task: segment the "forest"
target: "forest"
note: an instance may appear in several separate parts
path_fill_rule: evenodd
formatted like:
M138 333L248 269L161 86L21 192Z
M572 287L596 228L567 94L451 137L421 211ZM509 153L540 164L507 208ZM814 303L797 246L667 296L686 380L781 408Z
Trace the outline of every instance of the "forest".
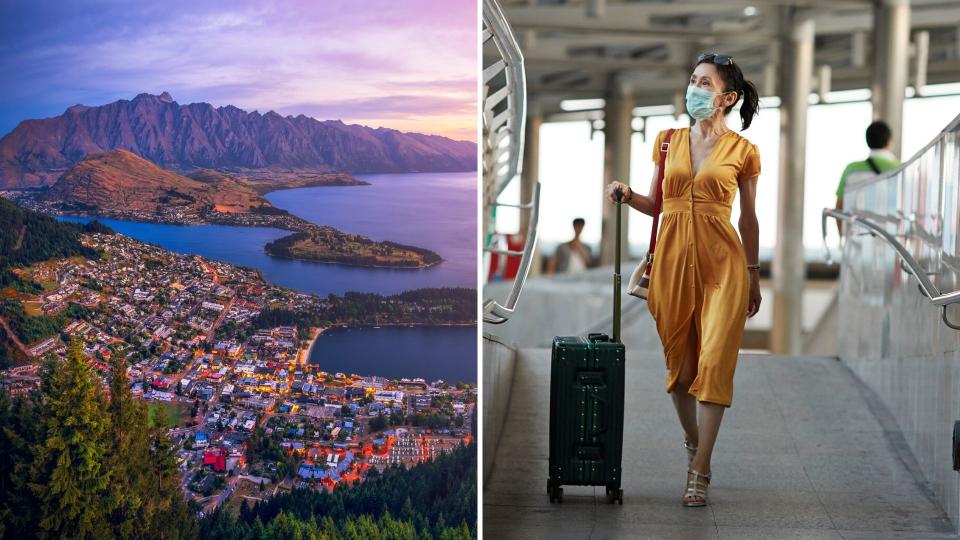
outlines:
M414 246L401 244L390 241L384 241L383 244L401 250L411 251L422 256L425 263L429 265L442 261L442 257L438 254L430 250Z
M256 329L276 327L282 325L297 325L301 327L328 326L334 323L341 324L368 325L396 323L401 324L463 324L476 322L476 290L467 288L424 288L389 296L372 293L347 292L342 296L330 295L326 298L327 308L314 312L300 312L281 308L264 310L251 321Z
M336 321L356 321L356 324L371 324L392 322L429 324L466 323L476 321L476 289L468 288L429 288L410 291L391 296L386 296L374 293L347 292L341 297L331 295L327 300L329 306L325 312L327 318Z
M477 457L476 445L472 444L407 470L398 466L386 468L382 475L371 474L365 482L356 487L339 487L331 493L300 489L267 500L252 507L244 506L238 516L220 509L200 522L200 537L206 539L251 540L261 538L423 539L464 540L476 537L477 507L476 487Z
M148 425L145 405L132 396L126 374L126 360L119 354L112 354L108 397L93 369L85 360L80 342L72 342L64 364L48 359L43 368L41 389L13 399L0 391L0 453L6 458L0 461L0 538L195 538L199 527L180 491L175 448L166 431Z
M112 233L109 227L95 220L85 225L58 221L45 215L22 208L7 199L0 198L0 271L5 271L12 266L22 266L50 259L77 256L94 259L98 256L94 249L83 246L80 242L80 235L84 232Z

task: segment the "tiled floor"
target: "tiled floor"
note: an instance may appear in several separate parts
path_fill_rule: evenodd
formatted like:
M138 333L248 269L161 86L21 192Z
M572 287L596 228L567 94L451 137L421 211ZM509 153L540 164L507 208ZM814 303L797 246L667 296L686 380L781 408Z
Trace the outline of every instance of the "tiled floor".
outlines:
M627 388L624 451L624 505L607 505L602 488L565 486L562 504L550 504L546 491L549 396L549 350L525 349L518 360L510 406L494 467L483 493L483 538L495 539L575 538L579 539L648 538L779 539L956 538L952 524L911 472L916 469L911 455L903 453L899 432L892 430L869 391L840 363L832 359L743 355L738 366L734 404L726 413L715 452L709 507L688 509L679 505L685 483L686 454L682 446L682 435L669 396L665 394L662 356L656 351L641 352L627 336Z

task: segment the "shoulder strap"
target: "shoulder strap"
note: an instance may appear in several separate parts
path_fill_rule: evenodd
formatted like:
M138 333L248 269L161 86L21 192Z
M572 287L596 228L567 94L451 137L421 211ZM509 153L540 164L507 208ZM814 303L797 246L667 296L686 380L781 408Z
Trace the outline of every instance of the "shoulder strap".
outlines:
M656 243L659 219L662 205L662 186L665 170L665 162L671 139L675 129L670 128L667 132L660 148L657 182L655 194L655 202L653 220L653 224L651 230L651 236L649 244L649 253L653 255Z
M875 174L880 174L883 172L872 157L867 157L866 162L871 169L872 169Z

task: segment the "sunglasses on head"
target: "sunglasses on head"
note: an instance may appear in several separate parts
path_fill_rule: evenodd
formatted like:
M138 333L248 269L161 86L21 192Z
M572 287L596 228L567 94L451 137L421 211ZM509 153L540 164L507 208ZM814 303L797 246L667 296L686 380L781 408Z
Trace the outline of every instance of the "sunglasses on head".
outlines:
M731 65L735 62L732 56L724 55L713 53L704 53L699 55L697 62L698 64L704 62L711 62L718 65Z

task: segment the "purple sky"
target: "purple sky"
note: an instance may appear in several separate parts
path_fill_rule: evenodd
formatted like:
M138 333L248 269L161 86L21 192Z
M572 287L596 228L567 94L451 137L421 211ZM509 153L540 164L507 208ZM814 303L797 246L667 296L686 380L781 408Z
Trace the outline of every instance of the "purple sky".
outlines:
M63 2L33 0L28 2L3 2L0 11L0 137L24 119L59 115L72 104L98 105L146 92L157 94L167 90L180 104L203 101L218 106L231 104L244 109L307 116L449 136L456 139L476 140L477 13L476 0L324 0L289 2L237 1L208 2L178 1L135 4L127 1L74 0Z

